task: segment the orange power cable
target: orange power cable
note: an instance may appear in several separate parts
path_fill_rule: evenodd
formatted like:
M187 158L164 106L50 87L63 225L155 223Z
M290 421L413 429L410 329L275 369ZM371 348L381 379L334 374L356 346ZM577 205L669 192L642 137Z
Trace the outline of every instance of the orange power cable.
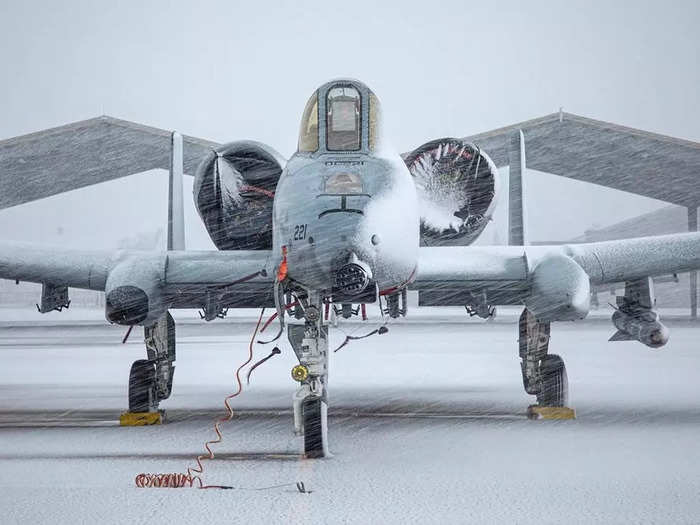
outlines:
M247 360L239 366L235 373L237 385L237 390L224 399L224 404L227 410L227 415L215 421L214 428L217 438L203 444L208 454L196 456L197 467L188 467L186 474L179 473L157 474L140 473L135 478L135 486L145 488L158 487L171 488L192 487L195 479L198 483L200 489L218 488L223 489L230 489L234 487L219 485L204 485L201 478L204 471L203 460L211 460L215 457L210 445L220 443L223 439L219 424L230 421L233 417L234 413L229 403L230 400L239 395L242 391L243 387L240 375L241 370L253 360L253 347L264 313L264 307L261 312L249 344L249 351Z
M217 438L213 440L206 442L204 446L208 453L207 455L201 455L196 458L197 468L188 467L187 474L199 482L199 488L229 488L229 487L210 485L204 485L200 476L203 474L204 468L201 460L210 459L214 459L214 454L210 446L221 442L223 438L220 428L220 424L231 420L234 414L229 401L240 394L243 388L242 382L240 376L240 371L252 361L253 357L253 345L264 314L265 308L262 308L261 312L249 344L249 352L247 360L238 367L235 373L237 388L236 392L229 395L224 399L224 404L227 410L227 415L215 421L214 428ZM196 472L198 475L192 477L192 472Z

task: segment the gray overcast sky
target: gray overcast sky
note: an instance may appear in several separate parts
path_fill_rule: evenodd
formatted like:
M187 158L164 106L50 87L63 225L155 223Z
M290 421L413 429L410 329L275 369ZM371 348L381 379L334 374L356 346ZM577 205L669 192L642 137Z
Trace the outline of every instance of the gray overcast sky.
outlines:
M318 85L332 77L351 76L367 82L382 98L388 135L400 150L405 151L438 136L463 136L564 109L569 112L693 140L700 140L700 109L697 92L700 81L700 2L477 2L265 2L200 1L164 2L69 1L49 2L0 0L0 116L0 139L94 116L103 113L218 141L252 138L271 144L287 157L295 148L298 122L305 100ZM625 217L660 205L591 189L590 197L597 203L594 215L583 217L577 228L556 227L548 217L534 218L533 230L545 228L540 236L568 236L593 222L610 223L619 204ZM527 189L540 207L555 209L564 189L540 176ZM578 187L568 186L572 195L581 196Z

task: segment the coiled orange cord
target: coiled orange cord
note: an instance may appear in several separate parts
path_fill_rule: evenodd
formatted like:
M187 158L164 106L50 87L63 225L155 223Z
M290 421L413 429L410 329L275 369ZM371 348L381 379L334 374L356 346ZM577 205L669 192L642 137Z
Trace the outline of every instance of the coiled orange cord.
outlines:
M175 473L167 474L152 474L142 473L136 476L135 481L137 487L142 488L162 487L167 488L178 488L187 486L192 487L193 483L193 478L188 474Z
M215 421L214 428L217 438L204 443L207 454L196 456L197 467L188 467L186 474L180 473L156 474L141 473L136 476L135 481L136 486L142 488L171 488L192 487L195 480L197 481L200 489L216 488L221 489L231 489L235 487L219 485L204 485L201 478L205 469L201 461L214 459L214 454L210 446L221 442L223 438L219 424L230 421L235 414L229 403L230 400L239 395L242 391L243 387L240 375L241 370L253 360L253 346L265 311L263 307L250 341L248 357L246 361L239 366L235 373L237 385L237 390L224 399L224 404L227 410L227 415Z

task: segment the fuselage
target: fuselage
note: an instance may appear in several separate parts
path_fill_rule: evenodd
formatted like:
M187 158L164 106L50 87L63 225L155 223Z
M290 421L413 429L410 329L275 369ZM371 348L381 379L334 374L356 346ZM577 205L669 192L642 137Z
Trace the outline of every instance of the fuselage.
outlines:
M419 243L419 212L414 182L402 159L381 142L378 100L366 86L356 81L339 80L323 85L313 96L304 117L317 115L317 125L302 121L302 136L308 128L316 137L300 137L300 150L289 160L277 184L273 210L273 250L277 255L286 252L288 277L307 288L328 293L344 288L351 292L363 292L371 288L386 293L406 285L411 279L416 269ZM352 97L342 96L344 106L333 106L332 94L341 89L354 95L355 112L346 100ZM337 112L345 109L349 122L338 122ZM331 128L334 124L342 130L334 136Z

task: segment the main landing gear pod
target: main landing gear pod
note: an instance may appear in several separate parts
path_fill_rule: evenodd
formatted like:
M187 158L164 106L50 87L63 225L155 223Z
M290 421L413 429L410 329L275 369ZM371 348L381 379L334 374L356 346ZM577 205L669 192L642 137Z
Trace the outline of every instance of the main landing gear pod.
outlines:
M524 388L528 394L536 395L537 404L529 406L527 414L530 419L575 419L575 411L567 406L568 402L568 381L565 364L560 356L548 353L550 337L550 322L538 322L534 315L526 308L521 315L519 322L519 350Z
M159 410L159 402L168 398L171 394L176 355L175 350L175 323L170 313L166 312L152 327L144 327L144 336L147 354L147 359L134 361L130 371L128 396L129 410L120 416L120 426L135 426L157 424L164 422L164 411Z
M313 293L309 295L308 305L304 311L304 323L290 321L288 325L288 339L296 354L300 364L292 368L292 378L301 383L293 397L294 426L296 435L304 435L304 453L307 458L319 458L331 456L328 449L327 414L328 354L328 323L323 321L323 316L319 314L323 305L318 295Z

